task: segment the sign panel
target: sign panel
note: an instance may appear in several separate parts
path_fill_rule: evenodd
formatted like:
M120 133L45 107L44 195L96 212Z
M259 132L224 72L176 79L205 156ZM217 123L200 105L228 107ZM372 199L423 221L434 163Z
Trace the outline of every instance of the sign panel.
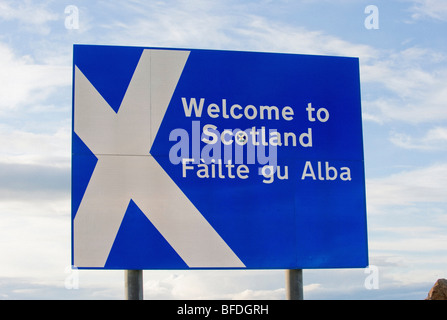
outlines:
M252 269L289 269L363 267L368 265L365 188L359 71L358 58L230 51L75 45L73 71L72 206L72 264L80 268L136 269L243 268Z

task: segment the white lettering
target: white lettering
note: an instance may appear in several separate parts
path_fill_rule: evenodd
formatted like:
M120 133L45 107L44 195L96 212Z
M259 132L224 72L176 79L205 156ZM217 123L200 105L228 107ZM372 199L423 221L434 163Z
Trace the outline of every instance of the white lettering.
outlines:
M241 113L237 115L234 113L234 109L236 108L240 110L244 109L240 106L241 105L235 104L230 108L230 115L235 119L239 119L243 116L242 115Z
M285 106L282 110L282 116L284 120L288 121L293 120L294 111L293 110L290 106Z
M268 112L267 117L267 119L271 120L272 118L272 111L275 111L275 120L279 120L279 109L275 106L260 106L260 119L264 119L264 111L266 111Z
M312 165L311 161L306 161L301 178L301 180L305 180L307 178L312 178L312 180L316 180L318 175L318 180L323 181L333 181L338 178L344 181L350 181L352 180L351 176L351 172L349 167L342 167L338 169L332 166L326 161L324 165L324 170L321 161L318 161L316 166L317 170L317 177L314 170L314 166ZM339 173L340 170L340 175Z
M196 174L198 178L204 179L209 178L216 178L223 179L228 178L232 179L236 178L243 179L247 179L249 172L249 167L243 164L237 165L236 170L236 175L234 175L233 170L234 166L229 159L228 164L223 164L221 159L218 159L216 164L213 158L210 164L202 163L195 166L189 164L194 162L194 159L183 159L182 164L182 177L185 178L187 177L188 170L196 170Z
M217 118L221 116L226 119L230 118L237 119L244 117L247 119L252 120L258 117L262 120L280 120L280 116L287 121L293 120L294 112L290 106L284 106L281 110L276 106L260 105L259 107L249 104L243 107L239 104L233 104L228 111L226 99L222 99L220 107L217 103L211 103L206 107L208 116L212 118ZM186 117L190 117L194 114L195 117L201 117L205 103L205 98L200 98L198 105L196 98L190 98L189 101L183 96L181 99L184 112Z
M324 122L328 121L329 117L329 113L327 109L323 108L319 108L317 112L317 117L320 122ZM324 117L321 116L322 111L324 113Z
M186 176L186 170L191 170L195 168L192 166L187 166L188 162L192 162L191 163L195 160L193 159L182 159L182 177L185 178Z
M233 315L231 314L239 315L243 314L248 315L256 314L263 315L263 314L267 315L268 313L268 305L252 305L248 304L244 306L245 305L235 305L231 304L229 305L222 305L221 308L221 314L224 315Z
M316 115L318 120L321 122L327 122L329 118L329 113L327 109L325 108L319 108L317 111ZM308 112L308 120L311 122L317 121L313 115L313 111L317 110L316 109L312 107L312 103L308 103L308 107L306 109ZM323 113L324 115L321 114Z
M303 180L307 177L311 177L314 181L316 179L314 171L312 165L310 161L306 161L305 167L302 175L301 180ZM308 171L309 169L309 173Z
M207 111L208 115L212 118L217 118L219 115L220 109L218 105L216 104L210 104L207 109Z
M233 135L233 132L231 130L227 129L226 129L222 132L221 136L221 140L224 145L231 145L233 143L233 139L229 140L227 140L225 139L225 135L227 134L231 136Z
M205 99L203 98L200 99L200 102L198 107L197 108L197 103L195 98L191 98L188 106L187 102L186 104L186 99L182 97L183 98L181 98L185 114L186 117L191 117L192 109L194 109L195 116L197 117L201 117L202 112Z
M209 317L212 307L203 307L197 306L195 307L189 306L186 304L185 303L183 307L178 307L177 314L182 315L204 315L205 318Z
M244 114L247 119L252 120L256 118L258 113L257 109L252 105L247 105L244 110ZM249 110L251 110L252 114L251 116Z
M210 128L216 131L217 127L213 125L209 124L208 124L203 127L203 128L202 141L208 144L215 144L218 140L218 135L215 133L211 131L209 131ZM213 138L212 140L208 140L207 138L203 137L205 135L209 136Z
M273 182L274 182L275 177L275 173L276 173L276 177L281 180L287 180L288 178L288 166L284 166L284 173L282 176L281 171L282 171L281 166L278 166L266 165L261 168L261 173L264 178L263 183L265 183L269 184Z
M299 143L300 141L301 146L306 147L312 147L312 129L310 128L308 128L308 132L306 133L302 133L299 138ZM307 142L303 141L306 139L307 139ZM297 143L293 144L296 145L296 144Z
M350 168L346 167L342 167L341 170L344 172L340 173L340 179L344 181L351 181L351 175Z

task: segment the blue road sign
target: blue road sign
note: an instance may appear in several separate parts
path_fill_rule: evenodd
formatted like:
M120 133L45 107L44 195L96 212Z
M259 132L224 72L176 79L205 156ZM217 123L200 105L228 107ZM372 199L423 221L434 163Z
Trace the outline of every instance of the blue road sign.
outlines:
M359 69L358 58L269 53L106 46L74 45L72 171L72 263L80 268L141 269L237 268L256 269L288 269L366 267L368 263L365 186Z

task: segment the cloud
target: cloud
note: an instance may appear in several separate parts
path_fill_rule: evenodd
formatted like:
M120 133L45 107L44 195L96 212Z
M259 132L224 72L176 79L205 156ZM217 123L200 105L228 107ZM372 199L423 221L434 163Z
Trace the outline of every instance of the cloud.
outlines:
M403 99L415 97L415 92L419 97L423 92L424 88L436 84L435 72L430 72L426 65L429 60L428 66L444 61L444 55L427 49L413 47L398 51L393 52L381 51L375 58L373 64L366 64L362 65L364 73L362 79L367 82L375 82L382 83L386 89L394 93Z
M284 287L279 289L273 290L253 290L247 289L241 292L234 295L232 295L232 299L235 300L283 300L285 295L285 291Z
M416 203L428 202L441 203L446 203L447 201L445 190L447 190L447 163L443 163L433 165L428 167L404 171L383 178L367 179L367 194L368 202L376 206L383 206L394 205L407 206Z
M298 24L294 25L255 14L249 14L242 3L231 13L220 4L205 4L201 1L193 1L190 6L170 6L158 3L144 5L139 9L147 14L143 17L139 12L132 21L124 19L104 22L102 26L104 33L103 38L105 42L132 45L148 45L147 39L151 39L149 45L165 47L198 48L243 50L360 57L363 101L365 119L381 123L395 121L412 124L424 122L428 123L447 119L447 109L443 106L447 98L447 72L444 63L447 59L444 53L416 46L403 49L379 49L367 44L351 42L320 30L312 30ZM122 9L131 12L137 12L133 2ZM111 10L117 10L111 5Z
M301 26L294 26L257 14L249 13L253 3L240 3L229 5L217 2L193 1L186 3L179 2L174 5L163 3L133 1L119 6L119 9L133 14L133 20L115 19L101 23L101 27L104 31L103 39L108 42L132 45L219 49L301 53L306 54L329 54L361 57L366 60L376 55L376 50L370 46L361 44L355 44L317 30L310 30ZM109 3L108 7L110 11L118 10L115 5Z
M0 44L0 160L0 221L0 250L4 263L0 265L0 298L48 298L123 299L124 272L79 270L79 290L67 290L63 285L68 275L65 271L70 262L70 215L69 184L71 120L70 116L71 54L61 47L75 38L77 31L67 34L62 22L63 6L59 15L49 9L49 1L0 1L0 18L3 24L12 25L22 37L41 35L54 35L58 30L50 29L51 23L58 19L63 33L44 41L58 40L44 49L40 39L30 52L22 53L5 42ZM277 18L257 15L248 10L245 2L235 6L203 0L173 3L138 1L89 3L80 9L80 31L85 31L79 39L86 42L132 45L247 50L356 56L360 57L365 118L381 123L400 122L414 124L424 122L436 124L422 133L393 130L389 138L394 145L408 150L439 151L446 146L447 128L441 123L447 119L447 73L444 53L421 47L385 50L304 26L295 21L293 25ZM447 164L439 163L423 168L414 168L381 178L368 179L370 261L380 269L380 290L366 290L363 284L366 276L363 270L305 270L305 299L424 298L437 276L445 278L445 231L446 221L445 199ZM281 299L285 296L283 271L145 271L145 299ZM446 20L445 1L419 1L413 1L412 13L415 20L431 19L441 23ZM68 98L61 99L61 89L66 90ZM63 53L63 60L56 56L54 49Z
M2 163L30 164L47 166L52 165L56 167L60 167L69 168L71 164L70 161L71 135L69 126L65 121L61 124L59 123L52 128L53 132L34 132L22 129L17 129L13 126L4 124L0 124L0 154Z
M63 272L65 266L70 264L69 246L70 240L70 222L69 203L68 199L61 199L48 201L44 199L31 201L25 198L19 199L1 199L0 206L1 231L0 236L0 251L4 262L0 267L0 275L11 277L26 277L30 279L39 279L51 282L55 280L47 277L52 274L57 275L58 271Z
M447 5L446 1L442 0L412 0L413 4L414 3L410 10L412 13L413 11L412 17L414 20L431 19L443 21L447 21Z
M426 132L424 136L413 136L409 134L405 133L401 133L395 132L391 133L390 140L393 144L399 147L406 149L413 150L430 151L434 151L445 150L447 147L447 127L435 127L430 129Z
M36 3L28 0L22 1L8 1L2 0L0 3L0 18L1 18L7 21L18 21L21 28L23 28L25 32L38 33L46 36L51 30L47 24L52 21L58 20L61 16L48 10L46 2L37 4Z
M3 200L19 199L25 201L35 200L44 201L58 200L61 198L69 198L70 190L70 173L69 168L60 168L52 166L6 163L0 163L0 181L2 182L0 186L0 199Z
M0 42L0 68L2 71L0 75L0 110L0 114L4 114L8 110L16 108L23 105L35 105L44 101L54 94L58 88L71 85L71 67L67 66L43 65L35 64L29 55L17 57L12 50L6 45Z
M143 276L144 286L144 293L145 299L209 299L213 300L217 299L224 300L241 299L245 300L249 299L264 300L285 299L285 279L284 270L199 270L191 270L187 271L145 271ZM258 281L259 277L264 280Z
M399 51L381 52L372 62L361 64L361 76L363 89L364 111L366 118L380 123L392 121L414 124L435 122L447 119L447 108L444 107L447 100L447 71L444 65L446 58L445 54L432 50L413 47Z

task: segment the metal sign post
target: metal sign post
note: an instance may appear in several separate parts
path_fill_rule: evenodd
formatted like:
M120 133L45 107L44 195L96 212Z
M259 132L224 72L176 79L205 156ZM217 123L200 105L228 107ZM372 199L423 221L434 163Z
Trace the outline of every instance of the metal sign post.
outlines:
M303 292L303 276L302 274L303 270L301 269L288 269L290 270L286 270L286 299L289 300L302 300L304 299Z
M143 271L141 270L125 270L125 299L128 300L143 300Z

